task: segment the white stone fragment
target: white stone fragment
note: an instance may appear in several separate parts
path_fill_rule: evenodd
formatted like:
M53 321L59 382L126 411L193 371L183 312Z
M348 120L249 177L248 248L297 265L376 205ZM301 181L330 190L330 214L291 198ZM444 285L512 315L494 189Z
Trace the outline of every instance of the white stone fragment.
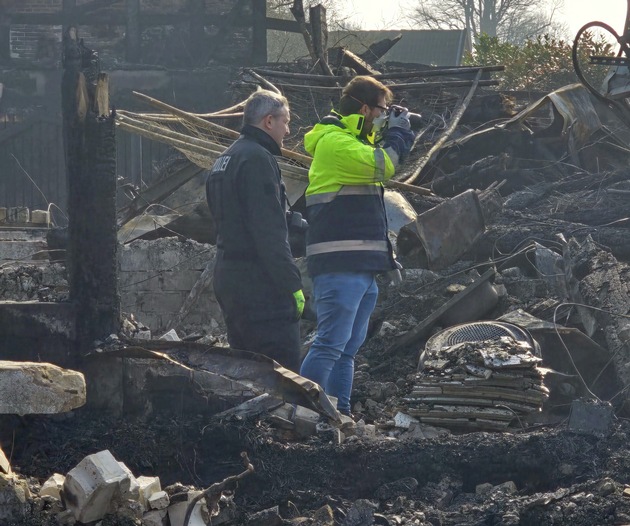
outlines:
M127 492L122 494L122 497L125 499L139 500L140 486L136 478L128 467L122 462L118 461L118 463L123 471L127 474L130 482L129 488Z
M47 363L0 361L0 414L50 414L66 412L86 404L86 388L85 379L82 373L66 369Z
M65 480L65 476L55 473L49 479L45 481L40 490L40 497L47 496L53 497L58 500L61 500L60 493L63 487Z
M136 479L139 485L139 502L143 505L145 510L149 510L148 500L150 496L154 493L161 491L161 486L160 479L157 477L141 476Z
M170 502L169 497L165 491L161 491L154 493L150 496L148 500L150 509L159 510L165 509L169 506Z
M33 210L31 213L31 221L32 223L41 224L48 224L49 222L49 215L48 211L44 210Z
M76 519L80 522L87 523L101 519L108 513L112 500L117 496L129 492L130 482L128 475L108 450L100 452L86 457L74 468L67 475L63 486L64 497L67 508L71 509Z

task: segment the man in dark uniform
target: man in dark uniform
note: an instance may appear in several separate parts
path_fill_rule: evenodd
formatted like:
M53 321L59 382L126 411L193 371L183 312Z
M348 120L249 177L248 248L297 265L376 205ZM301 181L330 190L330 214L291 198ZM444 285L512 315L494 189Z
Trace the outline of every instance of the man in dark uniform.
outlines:
M290 113L287 98L270 91L262 90L251 95L245 104L242 135L218 158L208 175L206 186L207 200L217 228L217 253L214 274L214 290L227 326L230 347L265 354L291 370L298 371L300 363L300 342L299 321L304 305L301 277L292 255L288 239L287 213L288 207L285 188L275 155L280 155L284 136L289 132Z

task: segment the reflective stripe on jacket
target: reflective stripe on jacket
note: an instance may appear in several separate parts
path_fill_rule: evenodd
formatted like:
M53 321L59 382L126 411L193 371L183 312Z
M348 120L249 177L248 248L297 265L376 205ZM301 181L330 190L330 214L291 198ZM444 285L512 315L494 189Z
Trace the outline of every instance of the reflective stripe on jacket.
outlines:
M383 182L391 178L395 170L395 164L387 151L359 139L363 116L359 115L342 116L334 114L324 119L304 136L305 148L313 157L309 175L309 185L306 192L307 211L309 224L306 253L309 272L312 276L330 272L383 272L395 268L391 245L387 236L387 224L383 196Z

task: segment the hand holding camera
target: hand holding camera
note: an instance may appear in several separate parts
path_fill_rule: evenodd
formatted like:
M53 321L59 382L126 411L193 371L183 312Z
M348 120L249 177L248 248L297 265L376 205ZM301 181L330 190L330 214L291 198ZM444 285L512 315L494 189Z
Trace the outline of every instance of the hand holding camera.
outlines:
M388 114L387 127L390 128L396 128L396 127L408 130L410 130L411 126L408 109L404 107L396 105L392 105L389 107Z

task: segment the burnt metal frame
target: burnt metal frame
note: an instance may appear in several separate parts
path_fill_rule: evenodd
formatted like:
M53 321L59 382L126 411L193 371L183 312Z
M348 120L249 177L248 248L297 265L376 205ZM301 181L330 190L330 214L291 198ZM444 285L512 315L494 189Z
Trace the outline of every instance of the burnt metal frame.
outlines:
M578 49L579 41L583 34L594 28L599 28L611 34L619 45L619 49L616 56L590 56L590 64L609 66L630 66L630 0L627 0L627 9L623 34L619 35L610 25L600 21L592 21L587 23L578 30L574 39L572 49L572 59L574 68L577 75L582 84L598 98L607 102L613 102L603 94L588 81L580 67Z

